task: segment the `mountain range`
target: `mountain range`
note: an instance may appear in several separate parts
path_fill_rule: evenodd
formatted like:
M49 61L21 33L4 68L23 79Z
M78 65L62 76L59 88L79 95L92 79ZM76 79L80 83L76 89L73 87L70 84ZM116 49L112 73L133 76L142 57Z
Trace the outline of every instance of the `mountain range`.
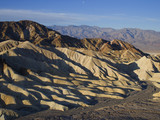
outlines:
M82 39L85 38L101 38L107 40L119 39L120 40L125 41L131 44L144 51L149 52L159 52L160 50L160 32L158 32L151 30L145 30L134 28L115 29L111 28L102 28L94 26L85 26L87 25L76 26L72 25L68 26L59 26L53 25L55 26L48 26L48 28L50 28L59 32L62 34L67 35L78 38Z
M79 39L67 35L63 35L58 32L36 22L25 20L15 22L0 22L0 119L5 120L11 120L15 119L20 120L60 120L58 119L67 120L77 120L82 119L86 120L103 119L158 119L160 116L159 108L160 108L160 60L160 56L147 54L134 46L122 40L114 39L109 41L101 38L87 38Z
M140 57L144 55L144 53L140 50L136 48L132 45L128 43L123 41L117 40L108 41L100 38L88 38L80 39L72 37L65 35L63 35L58 32L48 28L35 22L31 21L20 21L18 22L0 22L0 41L4 41L12 39L18 41L29 41L36 45L40 46L41 47L46 47L50 48L51 46L54 47L65 47L75 49L81 48L89 50L100 51L100 52L105 54L105 55L109 54L109 56L115 59L123 58L120 60L125 61L136 60L140 58Z

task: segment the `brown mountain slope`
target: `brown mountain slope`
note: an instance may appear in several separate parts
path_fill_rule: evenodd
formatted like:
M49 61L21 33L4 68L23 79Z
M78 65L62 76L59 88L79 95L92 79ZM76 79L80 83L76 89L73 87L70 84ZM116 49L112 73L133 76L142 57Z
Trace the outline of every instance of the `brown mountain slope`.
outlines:
M71 26L73 25L67 26L58 26L54 25L56 26L48 26L48 28L50 28L59 32L62 34L67 35L74 37L83 39L84 38L100 38L109 40L116 39L122 40L130 43L138 48L139 48L144 51L149 52L160 52L160 47L159 49L160 43L160 32L158 32L151 30L145 30L134 28L115 29L109 28L103 28L92 26L80 25L82 26Z
M26 40L30 41L35 44L39 44L46 45L51 44L52 41L54 45L54 41L52 40L55 40L55 42L62 39L60 34L57 32L49 29L44 26L32 21L29 21L25 20L27 21L11 22L0 22L0 40L2 41L10 39L12 39L20 41L26 41Z
M128 57L121 61L127 61L136 60L145 55L143 52L137 49L133 46L123 41L118 40L108 41L101 39L97 38L93 39L86 39L88 38L82 39L77 39L69 36L61 35L61 34L42 25L32 21L29 21L25 20L27 21L11 22L0 22L0 41L4 41L10 39L21 41L29 41L36 45L38 45L42 47L64 47L77 49L82 48L97 51L99 51L106 54L107 55L111 56L116 59L122 59L123 56Z

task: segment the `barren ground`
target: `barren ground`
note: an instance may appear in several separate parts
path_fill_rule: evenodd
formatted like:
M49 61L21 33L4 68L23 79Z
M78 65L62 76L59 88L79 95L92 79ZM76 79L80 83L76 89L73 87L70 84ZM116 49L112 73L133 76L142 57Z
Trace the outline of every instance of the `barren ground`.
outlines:
M16 119L19 120L118 120L122 119L131 120L156 120L160 119L160 105L158 102L154 102L150 100L152 97L153 93L157 92L158 88L157 88L152 85L153 84L148 82L142 91L139 92L135 91L130 93L128 97L122 100L119 100L107 98L96 98L97 102L97 104L87 108L83 107L76 108L66 111L62 112L62 111L49 110L40 112L38 113L23 117Z

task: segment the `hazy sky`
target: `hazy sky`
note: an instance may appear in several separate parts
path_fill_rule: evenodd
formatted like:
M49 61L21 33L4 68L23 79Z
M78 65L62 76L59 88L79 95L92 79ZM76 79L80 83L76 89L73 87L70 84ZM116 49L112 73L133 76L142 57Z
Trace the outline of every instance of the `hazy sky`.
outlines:
M160 0L1 0L0 5L0 21L9 21L28 20L32 20L40 23L46 25L87 25L103 27L122 28L133 28L150 29L158 31L160 31Z

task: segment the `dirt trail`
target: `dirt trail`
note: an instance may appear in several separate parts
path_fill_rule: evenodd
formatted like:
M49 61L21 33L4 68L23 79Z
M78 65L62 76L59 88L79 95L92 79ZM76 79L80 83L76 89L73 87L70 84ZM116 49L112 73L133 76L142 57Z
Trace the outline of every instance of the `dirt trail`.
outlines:
M160 104L156 102L152 102L150 99L152 98L153 93L157 92L160 90L157 88L149 82L147 82L146 89L143 90L139 92L135 91L130 93L128 97L122 100L111 99L105 98L97 98L98 103L95 105L87 108L83 107L76 108L63 112L59 111L51 110L44 111L17 119L18 120L121 120L119 119L128 120L156 120L160 119Z

